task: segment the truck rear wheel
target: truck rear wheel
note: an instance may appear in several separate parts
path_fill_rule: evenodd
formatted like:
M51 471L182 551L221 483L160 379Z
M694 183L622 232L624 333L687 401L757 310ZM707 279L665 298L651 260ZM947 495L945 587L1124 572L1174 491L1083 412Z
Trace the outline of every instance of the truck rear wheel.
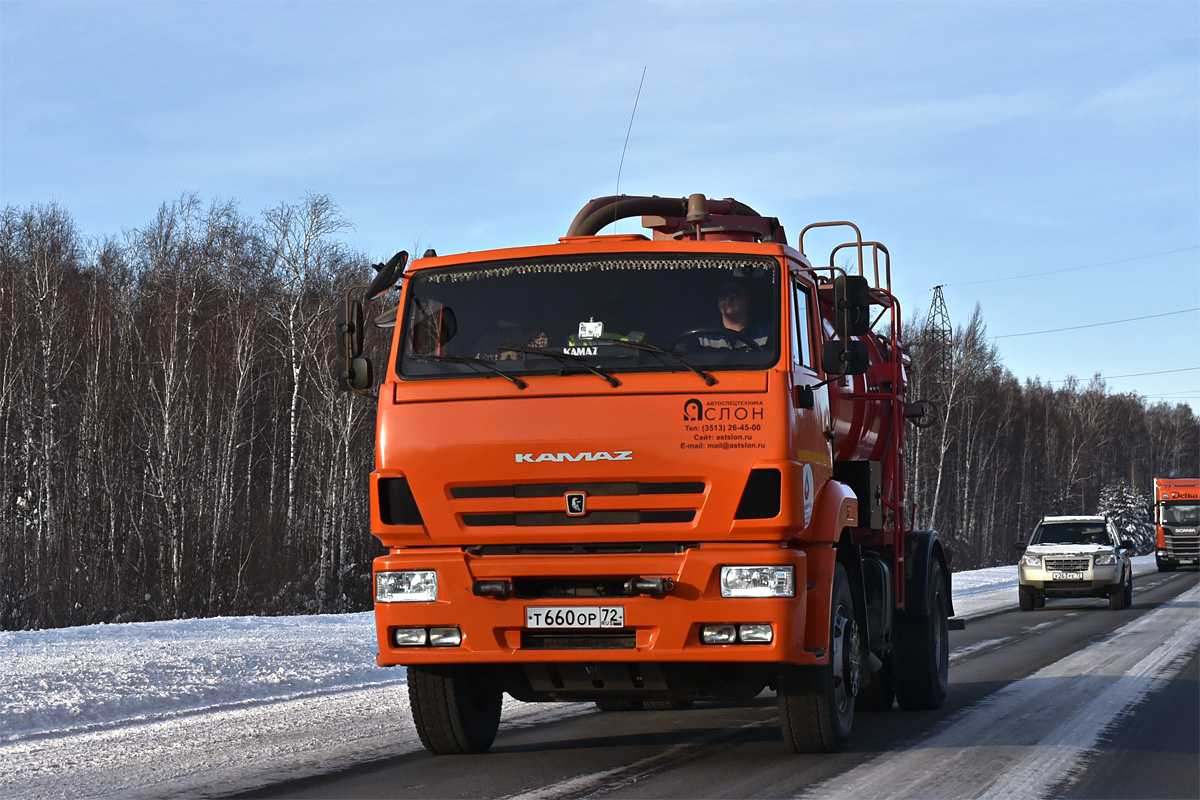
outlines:
M408 688L414 723L424 748L435 754L468 754L485 752L493 744L501 716L502 692L481 671L459 666L409 666L408 671Z
M827 664L818 666L785 665L781 673L777 694L782 732L785 743L799 753L836 752L849 741L860 677L860 642L849 584L844 567L836 563L832 591L829 656Z
M906 710L935 709L941 706L947 693L949 644L948 637L948 602L942 565L933 559L927 583L929 613L925 615L914 615L904 612L897 621L893 665L897 699L901 708Z

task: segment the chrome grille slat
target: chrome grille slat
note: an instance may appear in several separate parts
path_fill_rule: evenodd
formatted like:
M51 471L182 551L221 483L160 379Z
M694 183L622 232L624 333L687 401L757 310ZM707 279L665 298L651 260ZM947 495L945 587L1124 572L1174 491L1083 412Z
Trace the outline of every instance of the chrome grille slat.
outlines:
M1091 557L1068 557L1060 556L1056 557L1048 556L1045 559L1045 568L1048 570L1070 572L1080 572L1088 570L1091 566Z

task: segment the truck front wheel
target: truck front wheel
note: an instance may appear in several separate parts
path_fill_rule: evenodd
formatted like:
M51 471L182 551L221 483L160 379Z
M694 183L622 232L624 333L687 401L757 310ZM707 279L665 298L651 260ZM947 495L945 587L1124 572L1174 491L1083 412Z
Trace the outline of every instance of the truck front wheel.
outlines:
M836 564L832 591L829 656L827 664L818 666L784 665L776 692L784 741L798 753L814 753L835 752L845 745L850 736L860 678L860 642L847 575L842 564Z
M893 663L897 700L901 708L907 710L939 708L945 700L948 684L949 629L946 584L940 562L934 559L931 563L927 584L929 594L927 615L914 615L904 612L897 618Z
M427 750L436 754L468 754L485 752L492 744L498 729L501 714L502 692L481 671L459 666L409 666L408 671L408 689L414 723L422 743Z

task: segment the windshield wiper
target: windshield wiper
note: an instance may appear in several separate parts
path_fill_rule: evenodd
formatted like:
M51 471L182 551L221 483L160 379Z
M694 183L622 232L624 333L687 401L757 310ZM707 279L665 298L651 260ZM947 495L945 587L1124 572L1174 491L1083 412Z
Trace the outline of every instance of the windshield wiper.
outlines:
M573 363L583 367L587 371L604 379L613 387L619 387L620 381L608 374L589 364L585 358L573 354L563 353L548 349L518 346L502 346L500 350L555 358L563 363Z
M702 378L708 386L714 385L718 382L716 378L690 363L674 352L647 343L605 339L602 343L650 352L660 356L670 356L691 371Z
M434 355L430 356L408 356L413 360L438 361L470 364L482 366L516 385L520 389L525 389L527 386L526 382L495 367L492 361L481 358L461 356L443 355Z

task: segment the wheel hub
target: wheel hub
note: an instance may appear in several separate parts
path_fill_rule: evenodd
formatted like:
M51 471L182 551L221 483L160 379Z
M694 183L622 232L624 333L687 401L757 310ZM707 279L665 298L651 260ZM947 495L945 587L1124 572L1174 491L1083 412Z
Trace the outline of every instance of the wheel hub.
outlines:
M845 703L858 695L860 688L861 665L860 640L856 622L845 615L844 609L840 605L834 618L832 665L834 672L834 683L838 707L844 707Z

